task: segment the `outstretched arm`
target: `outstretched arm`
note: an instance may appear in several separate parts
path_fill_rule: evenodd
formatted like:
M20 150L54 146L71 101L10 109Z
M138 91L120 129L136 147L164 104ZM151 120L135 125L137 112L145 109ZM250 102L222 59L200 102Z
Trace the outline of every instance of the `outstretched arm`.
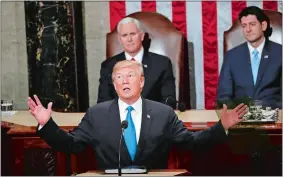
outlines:
M28 100L28 104L30 109L30 113L35 117L41 127L39 131L37 128L37 132L41 138L45 140L50 146L56 150L69 153L73 153L81 151L89 144L91 144L91 135L92 125L91 112L88 110L81 122L76 129L75 129L70 133L68 133L63 130L55 123L51 117L52 109L52 103L49 103L47 109L43 107L40 101L36 95L33 98L37 101L35 103L29 96Z
M199 150L208 149L216 144L224 142L227 138L225 131L231 127L242 121L242 116L247 113L247 105L241 104L231 111L227 111L227 106L224 104L221 116L221 120L211 127L202 131L192 132L188 130L185 126L182 121L179 120L176 114L172 110L170 123L171 129L171 140L175 143L179 144L186 149L195 150Z

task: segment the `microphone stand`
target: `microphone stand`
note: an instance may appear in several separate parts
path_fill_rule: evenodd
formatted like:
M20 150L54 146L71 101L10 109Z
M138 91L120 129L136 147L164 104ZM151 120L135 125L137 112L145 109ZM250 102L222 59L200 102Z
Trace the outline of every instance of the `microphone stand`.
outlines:
M121 124L122 132L120 138L119 145L118 160L118 176L121 176L122 172L121 171L121 145L124 129L126 129L128 127L128 123L125 119L124 122L123 120Z
M122 127L122 132L120 137L119 148L118 162L118 176L121 176L121 162L120 164L121 152L120 154L121 150L121 143L123 134L123 130L124 130Z

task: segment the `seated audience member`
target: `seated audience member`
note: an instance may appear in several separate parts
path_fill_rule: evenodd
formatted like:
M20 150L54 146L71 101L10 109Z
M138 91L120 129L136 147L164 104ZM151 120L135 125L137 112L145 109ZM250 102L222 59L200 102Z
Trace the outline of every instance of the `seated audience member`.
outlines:
M147 51L143 48L142 43L145 34L142 29L140 23L136 18L126 17L119 22L117 26L118 37L119 41L125 51L104 61L103 61L101 65L99 84L98 97L97 103L99 103L117 98L117 94L114 88L112 81L111 75L113 67L117 62L124 60L134 60L142 64L145 72L145 85L142 91L143 98L149 99L154 101L161 102L168 104L167 98L176 99L175 78L173 74L171 61L168 57ZM176 105L169 105L174 108Z
M217 94L217 100L237 100L241 99L260 100L265 108L267 106L274 108L282 108L282 45L276 43L269 40L272 30L269 19L259 7L251 6L242 10L238 18L240 21L246 42L228 51L224 59L219 80Z
M219 143L223 143L228 139L227 132L229 128L242 121L242 116L247 113L247 106L243 104L238 105L235 109L228 112L225 104L221 114L221 119L214 125L202 131L196 132L192 132L187 129L182 121L178 119L177 115L172 108L164 104L150 100L141 97L141 91L145 83L143 68L140 62L123 60L117 63L113 70L112 76L114 87L118 94L118 98L98 104L88 109L77 128L71 132L67 132L59 128L51 117L52 109L52 103L48 103L48 109L44 108L36 95L34 95L35 103L32 98L28 97L28 105L31 113L35 118L39 124L37 131L40 137L44 139L54 150L70 153L75 153L83 150L90 144L95 151L98 169L118 168L118 163L119 141L122 133L121 126L126 119L128 126L124 129L121 147L121 166L124 167L134 165L144 166L148 169L163 169L167 168L168 154L173 143L177 144L186 149L195 151L206 150Z

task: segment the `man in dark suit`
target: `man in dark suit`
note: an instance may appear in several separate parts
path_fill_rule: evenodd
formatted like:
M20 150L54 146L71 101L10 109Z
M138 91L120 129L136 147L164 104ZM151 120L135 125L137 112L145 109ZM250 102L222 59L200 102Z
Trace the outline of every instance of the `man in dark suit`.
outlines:
M142 30L140 22L136 19L130 17L126 17L119 22L117 26L118 37L119 41L123 48L124 52L105 60L101 65L99 84L98 97L97 103L99 103L117 98L117 94L114 88L111 77L112 70L115 64L120 61L125 60L135 60L143 64L144 71L145 77L145 85L142 92L142 96L147 99L165 103L175 108L175 104L172 100L168 101L168 98L176 100L175 78L173 74L171 61L168 57L147 51L143 48L142 43L145 34Z
M144 85L144 78L142 65L139 62L123 60L115 65L112 75L113 83L119 97L113 100L100 103L88 109L80 124L72 132L68 133L58 127L51 117L51 111L52 103L49 103L47 110L42 106L37 96L34 96L35 102L29 97L28 102L31 114L35 117L39 124L37 133L52 147L56 150L71 153L82 151L88 145L92 145L99 169L117 168L118 162L119 142L122 132L120 123L127 119L128 127L124 130L121 148L121 166L139 165L147 167L149 169L162 169L167 168L167 161L171 145L174 143L191 150L203 150L209 148L215 144L224 142L227 138L227 130L242 120L241 117L247 113L246 107L243 103L233 110L228 112L226 106L224 106L221 120L213 126L205 130L197 132L190 132L179 119L172 108L164 104L150 100L141 97L141 91Z
M248 98L252 100L261 100L263 107L268 106L274 108L281 108L282 106L282 45L273 42L268 39L272 32L269 19L260 8L253 6L244 9L239 15L239 19L241 23L244 35L247 41L244 43L228 51L225 57L222 67L219 80L217 95L217 100L234 100Z

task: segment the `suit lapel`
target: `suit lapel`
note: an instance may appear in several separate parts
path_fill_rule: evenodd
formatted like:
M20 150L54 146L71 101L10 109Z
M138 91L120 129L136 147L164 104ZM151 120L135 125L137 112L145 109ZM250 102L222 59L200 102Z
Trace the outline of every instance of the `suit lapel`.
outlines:
M118 154L120 138L122 132L121 127L121 122L119 109L118 104L118 99L115 99L111 105L110 110L110 122L111 132L113 132L113 140L114 148L117 148L117 152ZM131 161L130 155L128 151L125 143L124 138L122 138L121 147L121 159L124 159L124 157L127 161ZM118 158L118 155L117 156ZM121 161L122 163L122 160Z
M151 109L147 107L146 100L144 99L142 99L142 121L140 133L140 137L139 139L137 151L134 159L136 162L138 158L142 155L142 151L144 150L145 143L148 138L150 130L151 122L152 122L152 118L150 112L151 114Z
M116 55L114 59L116 59L112 61L114 61L111 66L111 69L114 69L113 68L117 62L119 62L126 59L125 52L123 52L119 53L118 55ZM111 71L112 74L112 70Z
M125 52L124 52L120 53L120 54L117 58L117 62L121 61L126 59Z
M265 45L263 49L261 57L260 64L258 72L257 80L256 83L256 87L259 84L263 77L266 69L268 65L270 60L272 60L269 57L268 42L266 39Z
M144 53L142 61L143 69L144 71L145 83L142 93L143 96L146 96L148 93L150 87L149 86L150 80L151 76L150 78L150 73L152 65L152 62L150 57L149 56L147 51L144 51Z

